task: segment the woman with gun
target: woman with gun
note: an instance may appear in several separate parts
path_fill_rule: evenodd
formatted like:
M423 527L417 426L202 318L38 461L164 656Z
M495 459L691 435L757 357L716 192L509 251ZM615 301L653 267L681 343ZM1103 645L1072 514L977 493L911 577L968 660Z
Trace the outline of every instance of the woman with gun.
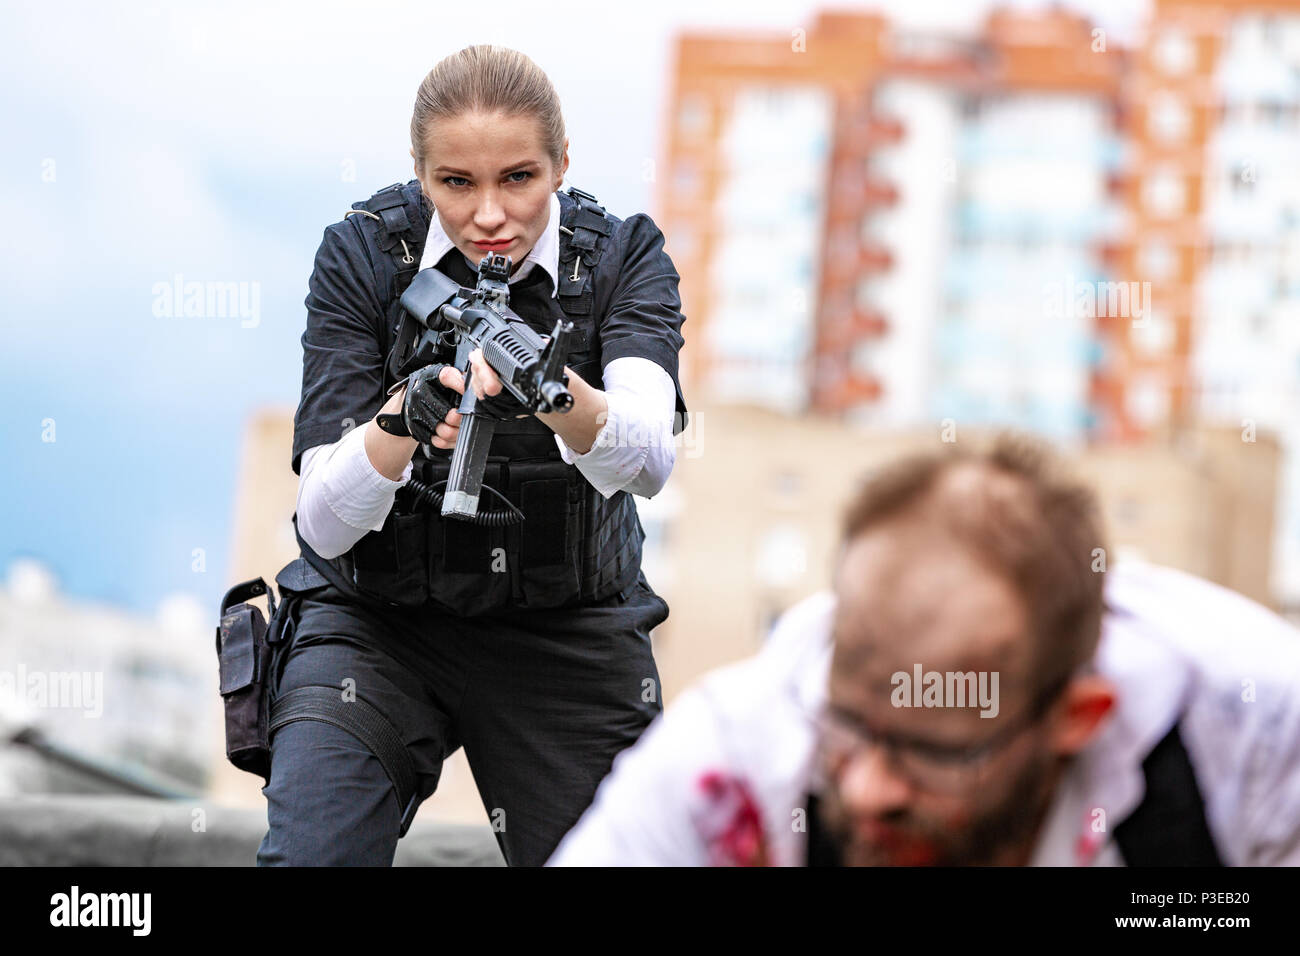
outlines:
M294 524L303 556L283 571L270 687L268 831L258 852L258 865L389 865L418 805L435 791L444 759L463 747L506 863L540 866L583 812L615 759L662 709L650 633L669 613L640 570L643 533L631 496L657 494L674 464L673 434L684 426L685 405L677 379L682 322L677 275L656 224L643 213L619 220L578 189L559 192L569 160L563 119L553 85L530 58L499 47L475 46L442 60L421 83L410 128L416 181L382 190L326 230L310 281L301 400L295 420L292 465L301 478ZM465 348L466 337L400 307L421 272L435 268L465 300L483 285L480 267L493 254L509 264L503 299L522 339L561 349L567 398L552 405L524 405L497 373L490 348ZM483 496L463 514L446 514L452 461L471 414L491 433L481 464Z

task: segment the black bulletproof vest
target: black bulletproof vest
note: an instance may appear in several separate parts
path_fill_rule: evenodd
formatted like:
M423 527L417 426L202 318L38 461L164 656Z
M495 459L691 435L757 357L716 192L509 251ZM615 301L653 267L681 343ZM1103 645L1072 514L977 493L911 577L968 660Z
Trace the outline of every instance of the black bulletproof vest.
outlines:
M1176 724L1143 761L1145 792L1142 802L1115 829L1115 838L1127 866L1222 866L1204 814L1204 801ZM816 795L808 795L807 866L842 866L839 847L825 829Z
M561 460L554 433L535 417L497 422L483 481L525 514L519 524L495 527L442 518L439 509L411 492L415 481L431 487L447 479L452 451L417 448L410 486L400 489L383 527L362 537L350 551L330 561L321 557L297 534L303 556L336 586L362 601L400 607L429 606L467 617L514 609L577 606L630 592L639 577L643 532L631 495L620 491L607 500L576 469ZM557 297L551 297L550 277L539 265L510 287L510 308L541 334L549 335L559 317L575 323L566 365L594 387L603 388L595 285L614 264L601 259L617 219L605 213L590 195L572 187L560 195L560 280ZM415 179L405 185L394 184L355 206L359 229L376 265L377 294L386 307L383 348L386 357L384 389L412 370L407 361L416 328L397 301L417 271L432 214ZM477 277L458 249L452 248L436 267L465 287L473 288ZM488 508L496 499L485 491L482 502ZM376 412L386 399L376 395Z

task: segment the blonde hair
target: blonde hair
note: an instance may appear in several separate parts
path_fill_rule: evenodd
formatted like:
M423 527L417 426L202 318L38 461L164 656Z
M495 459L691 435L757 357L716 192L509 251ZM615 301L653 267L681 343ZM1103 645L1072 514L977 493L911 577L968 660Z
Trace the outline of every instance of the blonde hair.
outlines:
M489 44L468 46L440 60L423 80L418 89L410 128L412 147L418 169L423 171L428 129L433 121L457 117L468 112L500 113L536 117L539 122L543 148L557 170L563 163L565 127L558 96L547 75L529 57L515 50Z

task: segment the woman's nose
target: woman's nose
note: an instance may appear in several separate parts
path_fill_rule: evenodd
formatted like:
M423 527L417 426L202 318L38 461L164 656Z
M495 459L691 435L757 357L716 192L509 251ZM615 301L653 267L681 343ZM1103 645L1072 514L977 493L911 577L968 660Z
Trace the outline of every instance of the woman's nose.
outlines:
M505 220L504 208L495 195L489 191L483 191L475 215L475 221L478 226L485 231L491 231Z

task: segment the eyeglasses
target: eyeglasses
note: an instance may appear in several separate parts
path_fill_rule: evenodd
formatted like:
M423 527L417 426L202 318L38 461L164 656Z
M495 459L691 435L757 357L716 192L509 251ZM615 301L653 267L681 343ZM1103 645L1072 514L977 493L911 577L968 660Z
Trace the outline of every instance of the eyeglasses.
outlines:
M908 739L894 734L879 734L867 727L856 714L829 704L813 716L819 743L819 770L826 776L839 777L852 759L865 747L880 745L891 768L919 789L939 792L954 793L967 789L994 755L1027 729L1037 723L1075 675L1066 674L1043 690L1023 715L991 737L973 746L952 746Z

